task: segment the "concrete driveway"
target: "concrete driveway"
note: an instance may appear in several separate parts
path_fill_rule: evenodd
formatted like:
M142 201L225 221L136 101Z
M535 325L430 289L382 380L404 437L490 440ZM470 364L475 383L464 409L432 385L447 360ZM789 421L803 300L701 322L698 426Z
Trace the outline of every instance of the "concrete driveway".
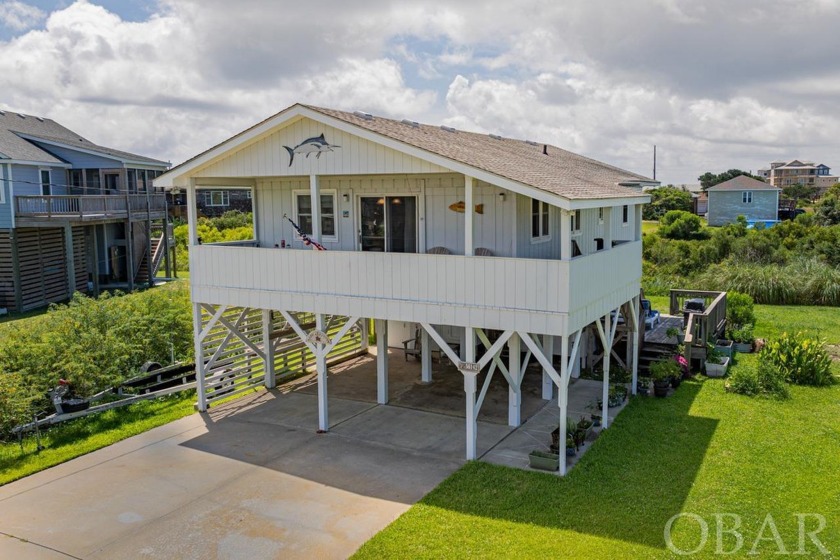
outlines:
M0 559L68 559L170 558L186 559L345 558L463 464L464 428L463 418L342 398L330 398L331 433L317 435L317 397L307 393L270 391L257 394L220 406L203 415L196 414L0 488ZM507 426L480 421L479 454L484 453L511 432Z

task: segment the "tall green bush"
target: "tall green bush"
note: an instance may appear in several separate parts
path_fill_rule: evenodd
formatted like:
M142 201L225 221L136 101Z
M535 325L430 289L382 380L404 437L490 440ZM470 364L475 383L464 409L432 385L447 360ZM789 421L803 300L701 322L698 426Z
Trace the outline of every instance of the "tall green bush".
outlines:
M736 325L741 326L755 323L754 304L753 298L749 294L733 291L727 293L726 303L727 307L726 312L726 318L729 325Z
M660 220L661 225L659 231L660 235L666 238L675 239L689 239L697 237L702 227L702 222L699 216L689 212L678 210L670 210Z
M760 367L768 368L777 367L786 380L792 383L802 385L823 386L833 384L835 380L831 372L831 359L824 347L824 342L818 339L806 336L801 333L793 334L783 333L778 339L768 342L759 355Z

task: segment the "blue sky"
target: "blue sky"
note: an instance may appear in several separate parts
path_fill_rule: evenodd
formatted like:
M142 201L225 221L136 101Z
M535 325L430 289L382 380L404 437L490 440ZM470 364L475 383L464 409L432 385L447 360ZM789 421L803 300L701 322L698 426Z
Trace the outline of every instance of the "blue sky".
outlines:
M606 0L460 0L414 0L407 2L324 0L314 4L255 0L92 0L88 1L0 0L0 108L48 116L96 142L178 163L297 101L545 142L650 176L653 145L658 145L658 179L674 183L693 183L702 172L740 168L754 171L774 160L801 158L822 162L840 172L837 101L840 95L840 0L625 0L619 3Z

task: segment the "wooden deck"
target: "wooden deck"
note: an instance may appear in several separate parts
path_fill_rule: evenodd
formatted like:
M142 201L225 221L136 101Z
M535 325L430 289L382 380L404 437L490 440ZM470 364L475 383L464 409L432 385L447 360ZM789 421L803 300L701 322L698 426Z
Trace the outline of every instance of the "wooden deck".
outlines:
M670 328L682 329L683 325L683 316L661 315L659 324L652 330L645 331L645 343L656 344L671 345L676 347L681 341L675 336L667 336L666 331Z
M115 194L111 195L67 195L45 196L15 196L15 211L17 220L29 226L45 225L55 227L55 222L96 222L127 219L135 220L160 219L166 215L166 203L165 196L161 194Z

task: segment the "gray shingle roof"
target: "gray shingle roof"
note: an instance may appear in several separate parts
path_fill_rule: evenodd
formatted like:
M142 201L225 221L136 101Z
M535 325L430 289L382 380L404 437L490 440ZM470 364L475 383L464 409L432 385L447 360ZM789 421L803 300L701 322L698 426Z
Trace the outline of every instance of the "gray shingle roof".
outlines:
M736 191L751 190L782 190L768 183L742 175L708 188L707 191L721 191L732 190Z
M386 137L499 176L571 199L615 198L639 195L639 190L618 185L651 180L645 177L568 151L551 145L530 143L526 141L444 128L437 126L397 121L376 116L371 118L343 111L304 105L311 110L346 122ZM544 146L548 154L543 154Z
M0 116L0 151L7 159L53 163L66 163L48 152L48 147L40 147L32 141L25 139L22 135L89 151L108 157L153 165L169 165L166 162L94 144L85 138L50 119L4 111Z

